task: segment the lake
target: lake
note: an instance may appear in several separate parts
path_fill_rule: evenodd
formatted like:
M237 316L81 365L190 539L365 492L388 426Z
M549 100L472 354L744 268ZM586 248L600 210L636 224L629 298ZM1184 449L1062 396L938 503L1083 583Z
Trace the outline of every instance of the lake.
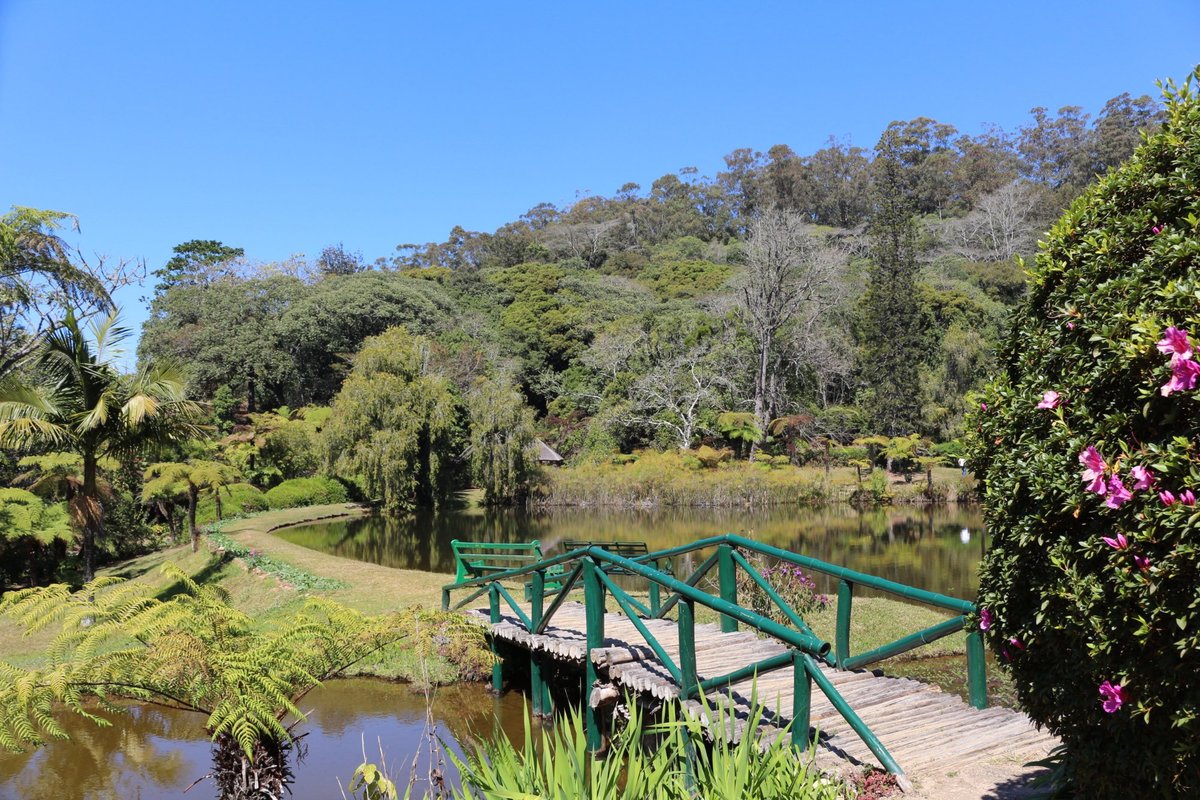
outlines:
M660 508L656 509L570 508L542 512L473 510L461 513L423 514L408 518L375 516L292 527L275 532L287 541L336 555L393 567L454 574L451 540L510 542L539 540L548 554L564 540L643 540L651 550L685 544L698 538L736 532L764 543L924 589L973 600L978 588L977 566L986 545L981 514L975 506L899 507L859 512L841 505L814 509L786 506L757 509ZM832 582L817 581L823 592L832 590ZM687 564L676 566L676 574L682 574Z

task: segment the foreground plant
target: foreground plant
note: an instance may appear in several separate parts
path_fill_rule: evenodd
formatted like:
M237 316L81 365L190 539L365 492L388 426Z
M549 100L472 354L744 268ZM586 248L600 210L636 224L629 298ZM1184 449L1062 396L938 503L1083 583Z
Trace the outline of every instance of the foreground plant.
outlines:
M551 730L534 730L526 711L523 746L519 748L499 730L490 739L460 744L469 754L464 761L449 753L461 777L462 787L454 790L455 800L475 800L479 798L588 798L592 800L838 800L855 795L848 786L822 775L791 744L787 733L770 740L749 733L732 745L720 734L712 738L699 720L678 717L670 705L663 723L648 723L634 704L627 724L614 734L603 759L593 758L589 753L581 714L573 710L560 716ZM747 731L756 731L763 712L756 707L746 724Z
M467 623L447 619L436 625L423 621L432 613L414 610L372 618L328 601L310 600L303 611L265 631L257 630L248 616L229 606L223 592L197 583L172 564L163 568L179 592L166 600L157 599L147 585L100 578L73 592L64 584L9 593L0 604L0 615L20 624L27 633L58 628L42 669L25 671L0 662L0 746L15 750L67 735L55 716L66 710L106 727L109 723L94 710L122 711L119 701L132 699L205 715L205 727L213 741L213 769L206 777L215 781L221 798L236 800L279 798L291 781L291 761L298 738L294 727L305 718L296 705L310 690L366 658L398 643L421 648L414 631L432 640L468 637Z
M1195 796L1200 789L1200 610L1196 590L1200 566L1200 515L1193 506L1200 487L1200 371L1194 356L1200 324L1200 290L1195 253L1200 252L1200 208L1196 202L1196 176L1200 171L1200 101L1190 80L1183 88L1167 87L1168 121L1126 164L1106 175L1068 210L1050 233L1031 273L1028 298L1015 316L1012 337L1000 355L1004 369L974 416L973 462L984 485L985 517L993 543L981 569L981 628L1015 680L1021 704L1035 721L1059 735L1065 746L1064 767L1082 797Z

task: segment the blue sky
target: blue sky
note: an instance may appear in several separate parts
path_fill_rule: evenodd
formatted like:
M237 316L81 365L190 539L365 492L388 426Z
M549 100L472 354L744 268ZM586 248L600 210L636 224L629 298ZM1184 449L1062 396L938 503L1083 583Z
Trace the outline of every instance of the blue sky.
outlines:
M711 176L731 149L787 143L802 155L819 148L831 133L870 148L888 121L926 115L973 133L989 122L1016 129L1034 106L1082 105L1094 113L1119 92L1156 94L1156 79L1185 76L1200 58L1200 4L1190 2L845 3L542 3L72 2L0 0L0 209L16 204L74 212L81 219L83 252L163 264L175 243L209 237L243 247L252 260L277 260L339 242L373 260L403 242L441 241L454 224L489 232L542 200L566 205L580 193L610 194L630 179L648 187L656 177L689 165ZM121 296L128 322L138 325L145 315L133 289Z

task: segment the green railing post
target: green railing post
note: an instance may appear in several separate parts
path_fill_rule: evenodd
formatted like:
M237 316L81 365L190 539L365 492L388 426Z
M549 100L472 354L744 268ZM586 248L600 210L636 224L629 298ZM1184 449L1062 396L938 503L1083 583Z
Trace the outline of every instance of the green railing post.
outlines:
M792 715L791 741L794 746L807 748L811 742L809 734L811 715L811 694L812 680L801 652L793 649L792 654L794 687Z
M680 685L680 700L690 699L691 694L697 690L699 682L697 670L695 639L695 601L685 598L678 603L678 611L679 665L681 678Z
M585 660L585 683L583 694L583 701L585 708L585 724L588 750L595 755L603 749L603 739L596 710L591 704L590 699L591 692L598 679L596 668L592 656L592 650L603 646L605 639L605 588L598 573L600 569L589 555L583 561L584 599L586 619L586 636L587 654Z
M649 593L650 609L652 617L658 617L661 609L660 585L654 581L649 581ZM660 570L658 559L653 559L650 563L655 570Z
M492 689L497 695L503 692L503 666L496 647L496 637L493 632L490 638L494 661L492 669ZM498 585L493 583L489 587L489 600L490 622L494 625L501 621L500 606L500 597Z
M541 669L541 659L540 652L530 643L530 688L532 712L536 716L544 715L548 712L542 706L545 687ZM538 570L532 573L530 595L531 604L530 619L532 624L530 633L536 630L542 619L544 608L545 570Z
M733 548L727 544L723 544L718 547L718 562L720 597L727 602L737 604L736 566L733 557ZM736 632L738 628L738 621L734 618L722 615L720 621L722 632Z
M968 678L968 692L971 705L978 709L983 709L988 707L985 655L982 634L978 631L972 631L966 635L966 647Z
M843 579L839 581L837 607L837 621L835 639L835 663L840 668L844 668L845 661L850 658L850 627L854 585L850 580Z
M442 610L447 612L450 608L451 596L451 591L447 588L442 588Z

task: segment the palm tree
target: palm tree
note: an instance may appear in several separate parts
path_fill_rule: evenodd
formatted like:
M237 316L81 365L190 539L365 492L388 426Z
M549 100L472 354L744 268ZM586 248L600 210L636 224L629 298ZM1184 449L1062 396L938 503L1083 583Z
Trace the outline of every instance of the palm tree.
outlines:
M104 283L79 259L73 259L68 247L58 234L65 223L78 231L78 224L73 215L18 206L0 217L0 379L14 371L35 353L40 344L41 333L52 327L63 301L94 311L110 311L113 305Z
M33 380L10 379L0 387L0 446L22 450L53 449L77 453L82 459L82 484L78 487L77 522L81 536L81 557L85 583L94 577L96 537L103 535L104 512L98 463L102 457L128 458L149 443L175 441L200 435L206 428L199 423L202 408L185 397L182 372L174 365L161 362L144 366L132 375L121 374L115 363L117 346L130 335L128 330L118 325L116 311L84 333L74 312L68 311L64 320L47 335L33 362Z
M218 520L222 519L221 491L241 477L232 467L218 462L196 460L188 462L162 462L149 465L144 474L143 500L147 503L164 496L186 496L189 525L194 553L199 550L199 531L196 521L196 510L201 491L211 491L214 496Z

